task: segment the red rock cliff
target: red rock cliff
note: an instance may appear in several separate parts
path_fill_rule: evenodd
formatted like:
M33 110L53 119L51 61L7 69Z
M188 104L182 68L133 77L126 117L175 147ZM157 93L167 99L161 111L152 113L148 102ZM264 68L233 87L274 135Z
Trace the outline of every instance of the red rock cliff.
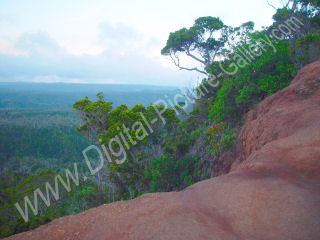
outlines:
M60 239L181 239L254 240L292 240L320 240L320 62L318 61L303 68L292 82L290 86L263 101L248 113L246 122L237 140L233 150L220 159L216 173L229 171L229 173L196 184L180 192L146 194L134 200L114 203L101 206L76 215L57 219L32 231L12 236L8 239Z

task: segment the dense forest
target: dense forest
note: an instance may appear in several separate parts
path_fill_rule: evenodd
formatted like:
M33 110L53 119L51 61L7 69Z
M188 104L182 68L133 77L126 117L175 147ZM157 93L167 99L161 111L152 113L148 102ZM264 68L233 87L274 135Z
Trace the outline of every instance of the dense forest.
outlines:
M134 104L123 102L112 103L109 95L102 89L96 91L96 96L85 94L75 100L73 106L77 113L65 111L30 112L1 111L0 136L1 192L0 225L2 237L37 227L60 216L76 213L103 203L131 199L148 192L177 191L201 180L207 179L214 175L218 160L232 145L243 123L246 113L262 100L287 86L301 67L318 59L320 55L320 0L290 0L273 15L273 24L256 31L253 22L247 22L235 27L225 25L220 18L209 16L197 18L192 26L183 28L171 33L161 53L170 59L176 67L186 71L196 71L204 75L201 85L182 93L173 91L161 96L162 92L154 98L136 99ZM31 216L26 224L13 205L17 201L22 202L24 196L30 194L44 182L54 178L55 174L63 172L64 167L74 171L72 163L83 157L81 152L91 142L99 146L104 154L103 166L87 180L81 181L80 185L73 187L71 192L62 192L63 197L48 208L42 203L39 216ZM195 61L195 67L185 67L180 61L182 55ZM83 160L78 167L78 171L88 176L87 166ZM93 155L88 158L93 161L99 156ZM65 160L65 156L73 156ZM180 97L178 102L177 93Z
M118 156L111 156L112 161L106 161L106 167L99 172L110 183L116 194L115 200L131 199L147 192L171 191L180 190L198 181L209 178L218 158L231 147L243 122L245 114L257 103L287 86L301 67L318 59L320 54L319 1L289 1L287 5L277 11L273 17L274 23L260 31L254 30L254 22L246 22L237 27L226 26L220 18L208 16L196 19L193 26L170 33L166 46L162 49L161 53L168 56L179 69L201 72L206 76L198 87L186 92L187 101L173 104L161 104L156 107L152 104L146 107L138 104L131 108L124 105L113 108L111 103L104 100L103 95L97 95L98 100L80 99L73 106L81 114L83 125L77 129L84 133L97 144L106 145L111 141L114 148L121 150L122 143L111 140L126 127L142 120L139 113L143 113L149 122L158 113L157 108L166 108L163 114L166 124L160 128L161 122L157 122L156 130L128 148L130 153L122 164L117 164ZM182 53L200 63L200 67L189 68L181 65L179 59ZM126 137L126 143L131 139L138 140L140 135L140 129L133 129ZM184 106L193 104L193 110L189 113L184 112Z
M55 83L51 84L41 83L0 83L0 174L0 199L1 203L0 210L0 237L8 236L12 234L34 228L60 216L74 214L112 200L111 196L102 195L98 177L94 177L82 182L79 187L71 192L62 192L60 200L55 202L48 208L42 205L39 209L39 216L32 216L27 223L22 219L14 204L33 192L36 188L41 186L47 181L51 182L58 173L64 175L64 169L69 169L73 173L73 163L77 163L78 171L83 172L86 168L82 151L92 144L85 136L79 133L76 129L80 124L81 120L72 108L72 103L80 96L76 94L94 96L98 90L103 90L106 96L116 105L123 102L132 107L135 100L139 99L143 102L152 102L164 95L172 96L177 92L177 88L169 87L117 85L71 84ZM74 89L78 91L78 94L73 93Z

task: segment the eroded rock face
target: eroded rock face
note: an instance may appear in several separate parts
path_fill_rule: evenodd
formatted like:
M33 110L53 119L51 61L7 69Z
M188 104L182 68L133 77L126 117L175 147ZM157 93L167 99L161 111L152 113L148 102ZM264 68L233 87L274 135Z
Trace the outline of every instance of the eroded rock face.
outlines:
M237 140L233 150L220 159L220 165L231 172L193 185L180 192L147 194L131 201L117 202L101 206L76 215L60 218L53 221L32 231L12 236L8 239L90 239L94 240L105 239L190 239L233 240L237 239L250 240L289 240L293 239L302 240L320 240L320 234L320 62L318 61L303 68L289 87L266 99L248 114L246 122Z

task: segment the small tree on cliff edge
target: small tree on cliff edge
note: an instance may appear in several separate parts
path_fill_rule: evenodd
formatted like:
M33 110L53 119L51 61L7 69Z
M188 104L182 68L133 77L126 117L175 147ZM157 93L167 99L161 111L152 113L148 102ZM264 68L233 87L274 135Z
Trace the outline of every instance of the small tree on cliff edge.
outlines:
M219 18L210 16L206 17L201 17L195 20L194 25L189 28L183 28L170 34L165 47L161 50L161 54L170 57L172 61L178 68L182 70L195 71L204 74L208 77L211 75L207 72L207 68L215 61L216 57L223 55L225 46L230 40L234 41L235 39L242 40L247 36L249 32L253 30L254 26L254 22L248 22L243 24L239 27L233 28L225 25ZM182 66L180 59L183 54L201 65L193 67Z
M188 29L187 28L183 28L177 31L170 33L166 46L161 50L161 54L164 55L169 56L175 65L181 69L191 71L196 71L203 74L208 75L204 68L208 67L218 54L221 49L225 44L228 38L228 28L219 18L211 17L201 17L196 19L194 25ZM190 67L182 66L180 62L180 54L182 53L196 61L202 65L202 67ZM214 36L219 35L218 38Z

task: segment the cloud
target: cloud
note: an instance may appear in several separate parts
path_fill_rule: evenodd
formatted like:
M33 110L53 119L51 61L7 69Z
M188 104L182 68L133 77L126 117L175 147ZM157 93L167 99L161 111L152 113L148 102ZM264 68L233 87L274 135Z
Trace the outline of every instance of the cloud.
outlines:
M28 55L33 56L39 56L43 55L48 56L55 56L63 54L63 50L56 41L52 38L50 36L47 32L43 31L33 31L29 32L26 32L19 36L14 45L14 47L20 50L25 51Z
M57 81L70 82L107 83L113 82L116 83L126 83L170 85L177 85L183 83L188 74L164 67L160 62L159 58L147 56L146 52L160 42L156 39L143 39L142 36L131 29L123 25L108 25L104 22L104 27L99 38L103 43L111 44L112 48L110 49L106 47L105 51L96 55L89 55L87 54L78 56L67 53L47 32L41 31L34 31L24 33L18 37L14 45L15 48L26 53L24 55L0 54L0 81L34 81L59 82ZM143 42L146 44L137 44L134 50L130 50L130 41Z
M104 45L107 44L125 45L130 44L134 42L140 41L143 39L143 35L134 29L129 26L122 23L111 23L106 21L99 23L99 43Z
M150 56L150 53L155 47L160 49L160 42L158 39L147 37L133 28L125 24L121 23L112 23L106 21L99 23L99 35L97 43L105 49L104 52L114 56L124 56L135 52L146 56ZM158 54L159 54L159 49Z
M9 15L0 15L0 23L8 24L12 24L17 23L17 18L13 17L15 16Z

